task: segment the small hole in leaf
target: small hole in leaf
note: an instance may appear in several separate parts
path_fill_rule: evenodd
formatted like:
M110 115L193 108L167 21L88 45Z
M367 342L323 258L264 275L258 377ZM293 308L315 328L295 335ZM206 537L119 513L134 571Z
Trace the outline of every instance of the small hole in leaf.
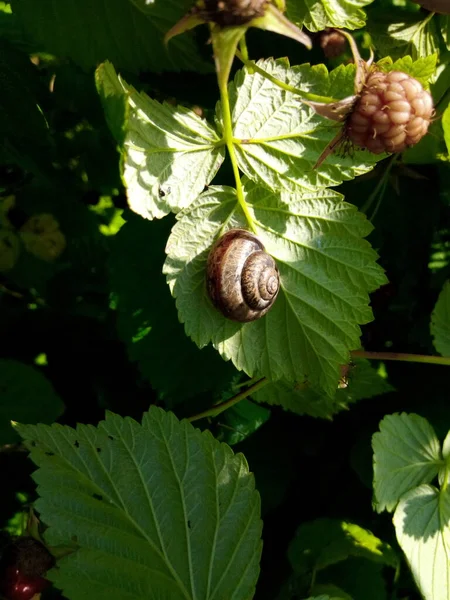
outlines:
M101 452L101 448L97 447L96 449L97 453L100 453Z
M38 444L34 441L33 441L30 443L31 447L36 447L37 445Z
M54 456L55 454L55 453L48 451L47 452L46 450L45 455L50 456Z
M94 499L101 501L103 501L103 497L100 495L96 493L94 493L93 496Z
M80 445L78 441L76 440L75 439L74 446L77 448L79 448Z
M190 530L191 528L191 523L189 519L187 522L187 525Z
M110 440L114 440L114 437L110 435L108 435L108 437Z

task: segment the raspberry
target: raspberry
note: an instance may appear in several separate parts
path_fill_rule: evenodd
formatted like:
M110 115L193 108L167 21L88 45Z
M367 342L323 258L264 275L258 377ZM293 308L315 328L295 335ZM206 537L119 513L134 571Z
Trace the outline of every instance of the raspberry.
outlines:
M417 80L406 74L398 71L393 71L386 73L375 71L368 76L362 93L347 121L346 128L347 137L357 146L364 148L375 154L386 152L400 152L418 143L427 132L433 112L433 104L431 95L422 86Z

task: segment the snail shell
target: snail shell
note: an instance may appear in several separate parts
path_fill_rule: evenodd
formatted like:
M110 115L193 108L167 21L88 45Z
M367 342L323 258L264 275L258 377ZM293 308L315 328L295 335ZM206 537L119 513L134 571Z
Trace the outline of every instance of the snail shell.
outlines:
M232 229L223 235L213 246L208 257L207 266L207 285L208 293L214 305L226 317L237 322L249 322L260 318L271 308L277 296L279 289L279 271L273 258L265 252L265 248L259 239L251 233L242 229Z

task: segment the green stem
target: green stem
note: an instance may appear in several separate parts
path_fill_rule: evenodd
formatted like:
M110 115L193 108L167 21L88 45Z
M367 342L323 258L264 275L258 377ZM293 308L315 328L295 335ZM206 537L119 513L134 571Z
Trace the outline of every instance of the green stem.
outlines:
M270 382L266 377L260 379L251 385L245 390L237 394L228 400L192 417L188 418L188 421L192 422L207 417L215 417L257 391Z
M246 62L249 62L249 58L248 49L246 41L245 34L241 39L239 44L240 52Z
M392 361L423 363L450 366L450 357L446 357L425 355L420 355L404 353L388 352L376 352L361 350L356 350L351 352L352 357L364 358L373 360Z
M339 102L339 100L331 97L320 96L306 92L305 91L290 85L280 80L261 68L253 61L246 59L241 52L237 50L236 53L237 58L249 69L251 69L270 81L282 89L297 95L306 100L313 102L319 102L328 103Z
M441 487L441 494L443 494L445 493L448 486L449 472L450 468L448 462L446 462L442 486Z
M256 233L256 228L247 204L245 200L237 162L234 144L232 122L227 83L223 84L219 82L219 86L221 99L223 119L223 125L224 133L223 138L227 147L231 162L236 184L237 199L246 219L250 229Z

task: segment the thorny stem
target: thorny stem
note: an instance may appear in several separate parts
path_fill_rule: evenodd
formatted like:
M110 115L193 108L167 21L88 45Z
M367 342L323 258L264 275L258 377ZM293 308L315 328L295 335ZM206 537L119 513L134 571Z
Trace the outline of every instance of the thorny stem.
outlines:
M237 394L228 400L192 417L188 418L188 421L192 422L204 418L217 416L226 410L260 389L269 383L269 381L266 377L260 379L251 385L245 390Z
M394 361L422 363L450 366L450 357L446 357L426 355L421 355L404 353L390 352L376 352L361 350L356 350L351 352L352 357L364 358L373 360Z
M339 100L331 97L321 96L309 93L288 84L275 77L260 67L253 61L246 59L238 49L236 53L237 58L249 69L251 69L270 81L282 89L297 95L301 98L313 102L317 102L330 103L339 102Z
M223 118L223 125L224 133L223 138L228 150L236 183L237 198L240 206L243 211L250 229L256 233L256 228L252 216L249 211L248 206L245 200L241 181L238 167L234 144L230 105L229 100L227 84L219 81L219 86L221 99Z

